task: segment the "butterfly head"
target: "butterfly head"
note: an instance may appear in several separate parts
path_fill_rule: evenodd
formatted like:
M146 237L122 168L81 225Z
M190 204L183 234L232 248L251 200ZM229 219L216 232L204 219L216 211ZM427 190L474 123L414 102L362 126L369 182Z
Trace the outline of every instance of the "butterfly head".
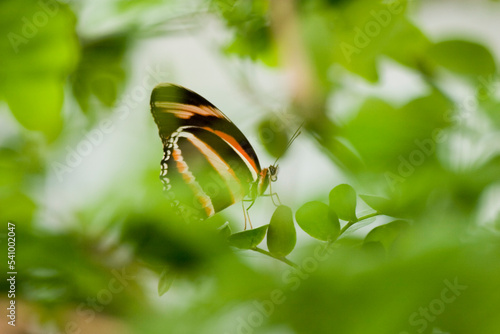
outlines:
M277 179L278 169L278 165L272 165L267 168L262 169L258 178L254 185L251 189L250 193L250 197L255 198L263 194L266 190L268 186L270 181L274 183Z
M279 166L277 164L275 165L270 165L268 168L268 176L270 180L270 181L274 182L277 181L277 175L279 170Z

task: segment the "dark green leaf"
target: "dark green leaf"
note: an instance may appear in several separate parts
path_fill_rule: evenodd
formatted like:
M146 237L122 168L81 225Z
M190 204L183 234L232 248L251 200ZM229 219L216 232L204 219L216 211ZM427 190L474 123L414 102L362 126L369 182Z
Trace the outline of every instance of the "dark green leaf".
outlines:
M276 256L283 257L289 254L295 246L296 242L296 234L293 218L292 210L287 206L281 205L275 210L270 222L267 234L267 245L270 252Z
M228 240L231 246L237 247L243 249L250 249L255 247L261 243L264 238L269 225L265 225L258 228L247 230L233 234L228 237Z
M340 230L340 224L336 215L327 204L317 201L312 201L305 204L298 209L295 216L298 224L301 228L303 230L311 236L317 239L325 241L332 240L338 237Z
M336 214L339 218L348 221L357 221L356 212L356 193L354 189L349 185L345 184L341 184L332 189L329 195L329 199L330 207Z

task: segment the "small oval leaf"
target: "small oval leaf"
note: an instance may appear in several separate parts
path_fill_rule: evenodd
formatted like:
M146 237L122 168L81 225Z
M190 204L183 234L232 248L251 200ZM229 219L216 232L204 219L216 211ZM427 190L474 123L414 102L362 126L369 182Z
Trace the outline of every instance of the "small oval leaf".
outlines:
M264 238L269 225L265 225L258 228L247 230L230 235L228 238L230 245L238 248L245 249L250 249L255 247L262 242Z
M325 241L332 240L338 237L340 230L340 224L336 215L327 204L317 201L313 201L304 204L297 212L295 216L298 224L301 228L303 230L311 236L317 239Z
M276 256L283 257L289 254L295 246L296 242L296 232L293 219L293 214L291 208L284 205L279 205L276 209L271 219L267 233L267 245L270 252Z
M337 215L340 219L348 221L357 221L356 212L356 193L354 189L349 185L345 184L341 184L332 189L329 195L329 199L330 207Z
M158 292L159 296L161 296L167 292L170 288L175 278L175 272L171 269L169 267L165 267L160 276L158 284Z

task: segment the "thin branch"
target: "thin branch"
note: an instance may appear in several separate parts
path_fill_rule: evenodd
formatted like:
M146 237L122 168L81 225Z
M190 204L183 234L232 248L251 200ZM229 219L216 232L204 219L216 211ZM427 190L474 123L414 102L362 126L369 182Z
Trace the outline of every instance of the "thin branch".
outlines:
M350 227L356 223L357 223L363 220L374 217L381 214L378 212L374 212L374 213L366 215L356 219L357 220L350 221L342 228L339 234L339 237Z
M329 240L327 243L326 248L329 248L333 243L337 241L339 237L343 234L354 224L367 219L370 218L380 215L382 214L378 212L376 212L357 218L356 220L350 221L345 225L343 226L338 235L335 239Z
M356 220L350 221L342 228L337 238L333 239L328 242L326 247L330 247L347 229L356 223L381 214L382 213L376 212L357 218ZM280 257L275 255L270 252L260 248L256 247L250 249L254 251L260 253L278 260L296 269L300 268L297 264L291 261L285 257Z
M285 257L280 257L273 254L263 249L256 247L255 248L251 248L251 250L255 251L262 254L269 256L278 260L296 269L299 269L299 266L293 262L289 260Z

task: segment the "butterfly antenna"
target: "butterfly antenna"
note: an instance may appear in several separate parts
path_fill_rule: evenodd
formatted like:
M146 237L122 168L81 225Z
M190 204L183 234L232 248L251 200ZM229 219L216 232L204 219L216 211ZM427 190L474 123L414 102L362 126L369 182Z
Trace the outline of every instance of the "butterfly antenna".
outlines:
M288 142L282 153L278 156L273 165L274 166L276 166L278 161L285 153L291 145L296 138L301 134L301 128L303 127L304 123L303 121L302 123L297 129L292 136Z

